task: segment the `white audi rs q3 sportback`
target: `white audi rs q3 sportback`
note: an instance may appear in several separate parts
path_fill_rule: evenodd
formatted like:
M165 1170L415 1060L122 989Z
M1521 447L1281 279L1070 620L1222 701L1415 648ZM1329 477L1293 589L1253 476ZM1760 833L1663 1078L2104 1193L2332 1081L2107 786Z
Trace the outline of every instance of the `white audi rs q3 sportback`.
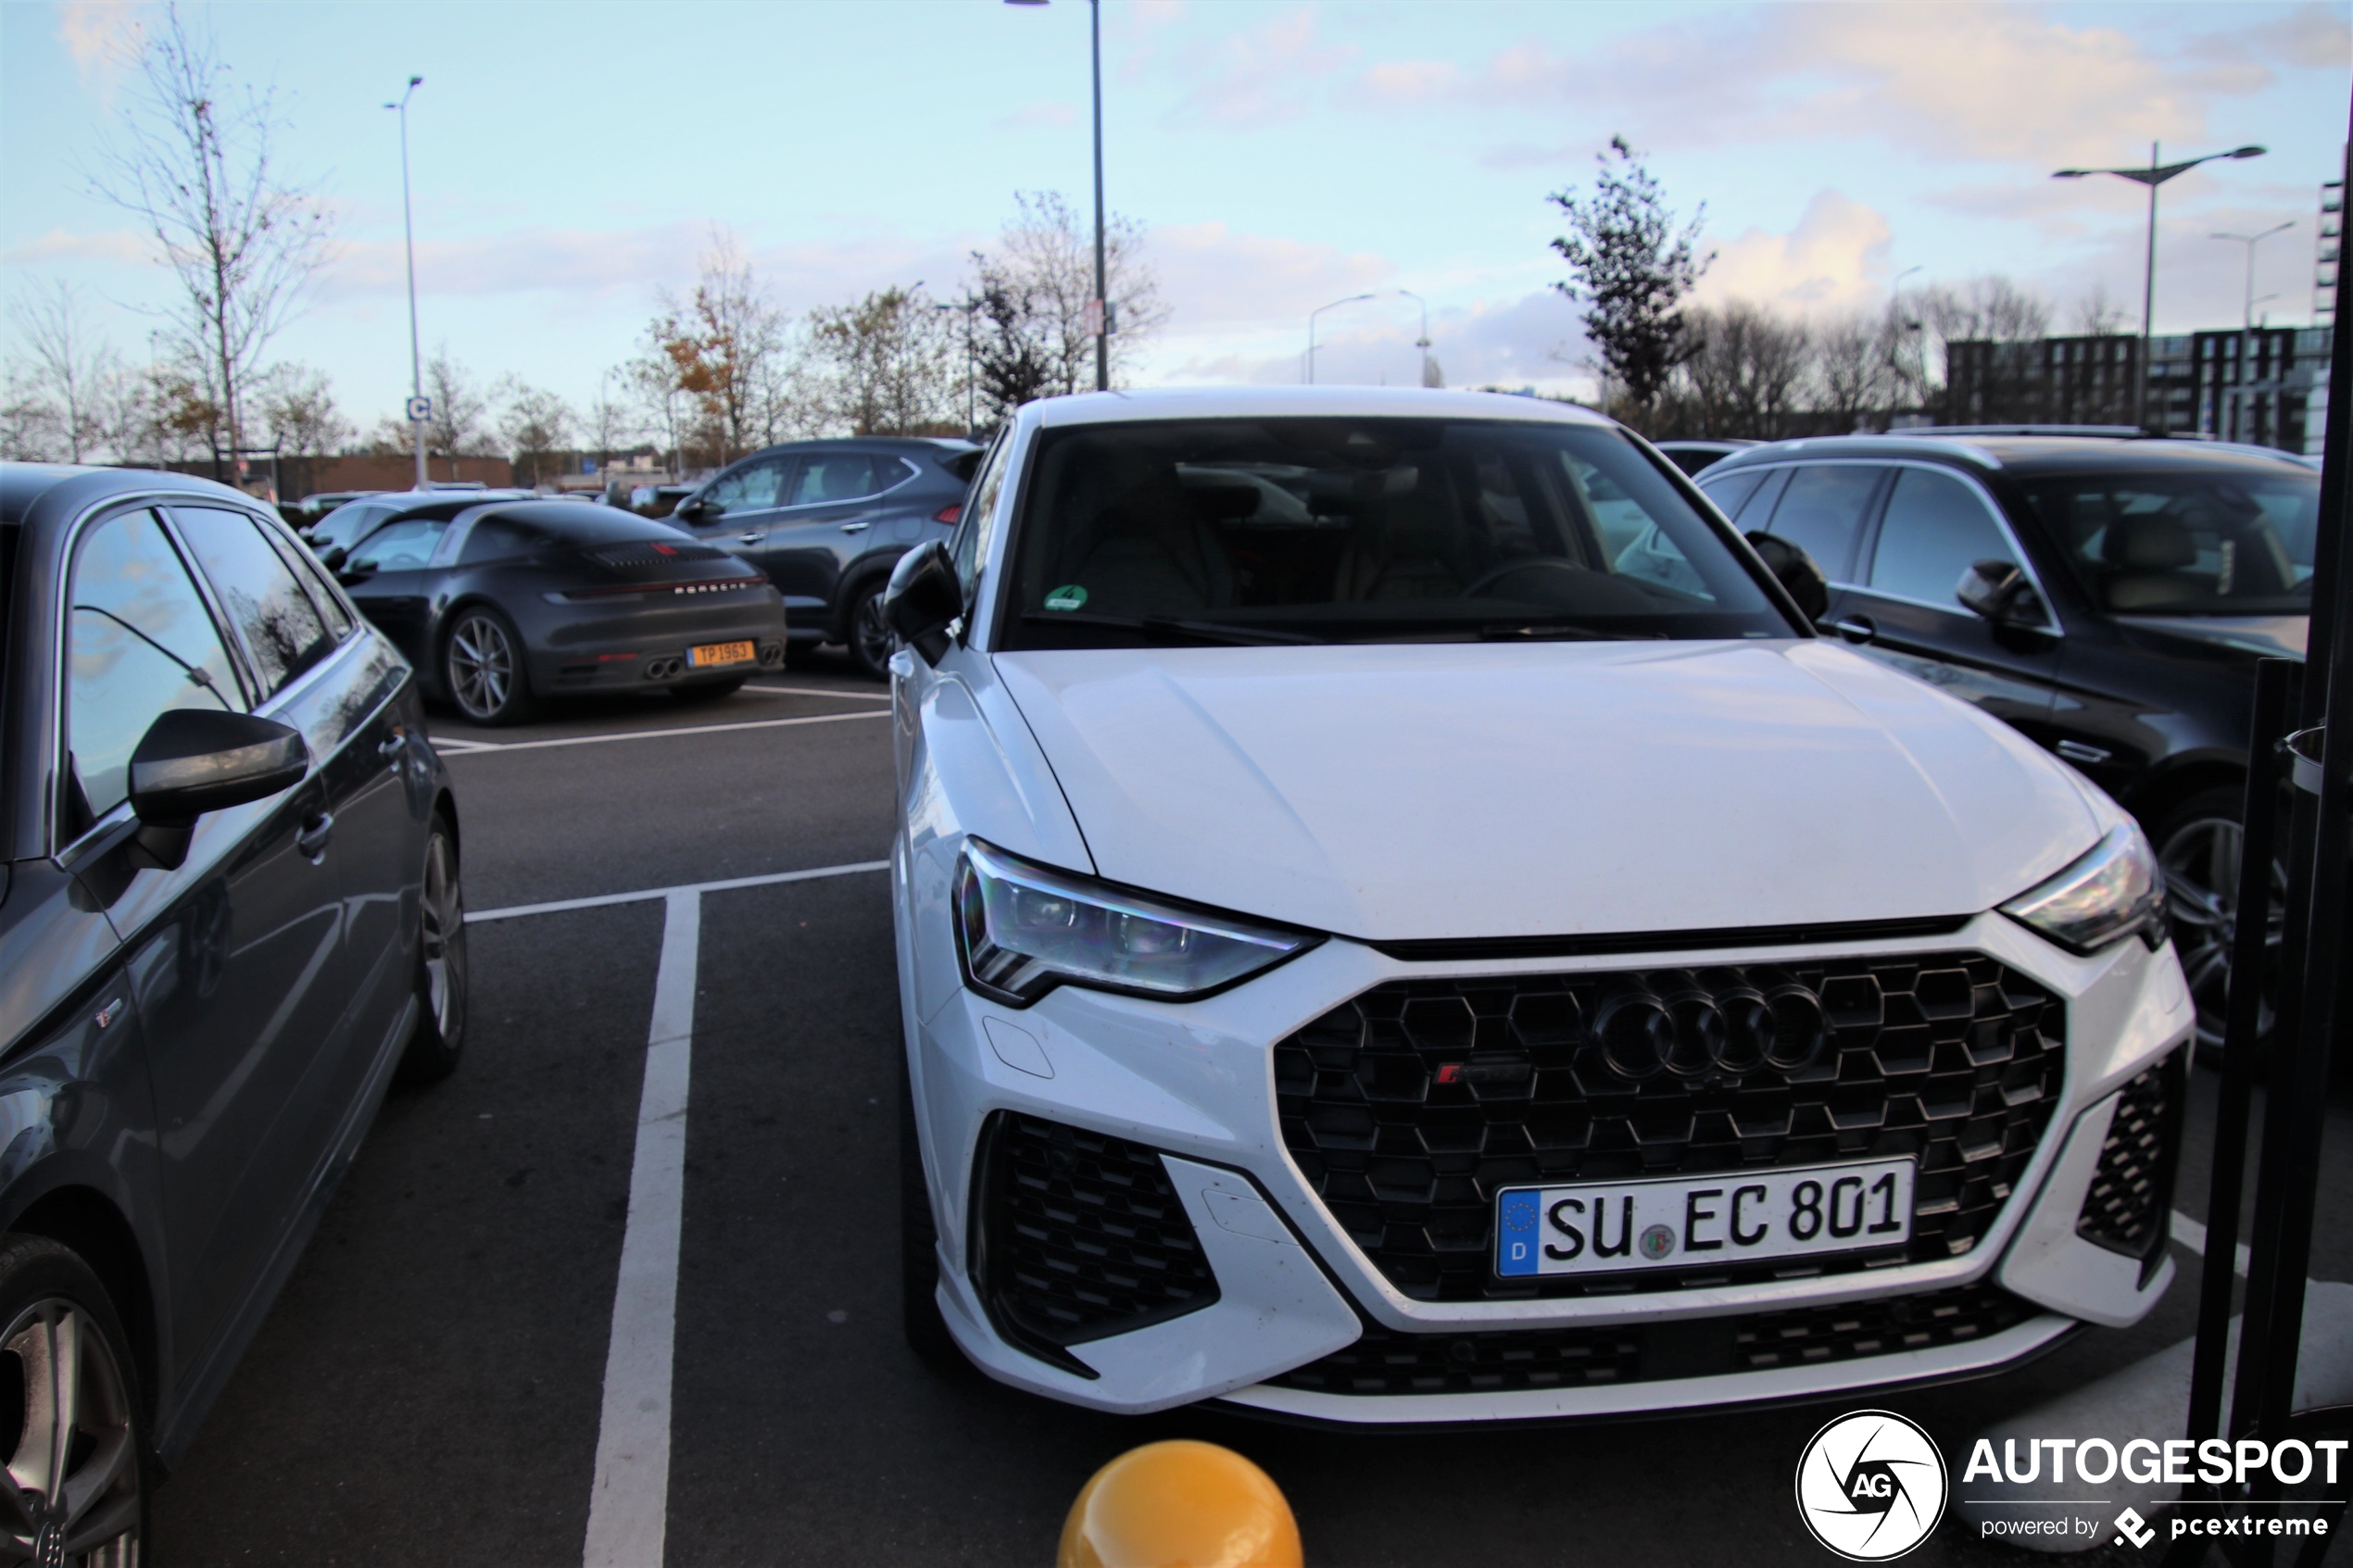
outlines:
M1290 1417L1355 1424L1569 1417L1818 1397L1979 1374L2148 1311L2173 1275L2165 1245L2193 1008L2164 932L2162 884L2143 834L2107 797L2003 722L1812 633L1822 580L1793 545L1736 535L1668 462L1609 420L1533 399L1440 392L1300 388L1069 396L1022 408L978 470L956 535L905 558L889 594L900 812L891 859L907 1086L902 1123L908 1332L920 1349L962 1352L1003 1383L1118 1412L1216 1399Z

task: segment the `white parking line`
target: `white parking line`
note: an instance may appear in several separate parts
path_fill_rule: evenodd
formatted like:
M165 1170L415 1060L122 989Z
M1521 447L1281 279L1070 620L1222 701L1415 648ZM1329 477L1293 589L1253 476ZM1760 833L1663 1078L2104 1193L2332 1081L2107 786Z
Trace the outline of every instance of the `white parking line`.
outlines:
M887 693L877 693L761 684L750 684L741 689L751 692L842 698L889 703L892 699Z
M2176 1210L2171 1214L2171 1237L2202 1259L2207 1254L2208 1232L2205 1225ZM2233 1273L2242 1278L2248 1273L2250 1251L2246 1243L2235 1246Z
M874 860L799 871L763 874L626 893L588 897L470 912L465 918L469 924L636 902L673 898L681 895L727 891L887 870L888 860Z
M465 738L434 742L436 750L447 756L464 756L485 752L501 753L726 732L754 730L889 717L888 711L862 711L706 725L673 727L517 742L492 742Z
M699 891L686 888L669 891L639 1112L626 1220L614 1305L583 1568L658 1568L663 1560L669 1470L676 1294L699 922Z

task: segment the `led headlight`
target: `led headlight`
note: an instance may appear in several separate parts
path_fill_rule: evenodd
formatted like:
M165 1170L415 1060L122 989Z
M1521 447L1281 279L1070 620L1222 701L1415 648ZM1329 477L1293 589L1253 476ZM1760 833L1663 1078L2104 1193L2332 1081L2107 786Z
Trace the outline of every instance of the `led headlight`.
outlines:
M1000 1002L1024 1007L1062 983L1169 1000L1202 996L1237 983L1315 945L1321 936L1200 910L1021 860L975 838L966 844L956 872L956 926L966 981L973 988Z
M2000 906L2001 911L2074 953L2090 954L2130 934L2137 933L2153 950L2162 945L2166 935L2163 872L2147 840L2137 826L2128 823L2117 827L2083 856L2053 877Z

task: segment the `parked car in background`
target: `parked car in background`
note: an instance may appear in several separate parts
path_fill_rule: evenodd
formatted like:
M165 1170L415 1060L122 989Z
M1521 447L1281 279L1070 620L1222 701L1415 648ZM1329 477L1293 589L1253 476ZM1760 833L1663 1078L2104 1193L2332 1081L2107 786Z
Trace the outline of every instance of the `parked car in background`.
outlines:
M306 531L327 514L350 502L376 495L381 493L365 489L332 492L313 493L290 505L282 503L278 508L283 518L298 531Z
M432 514L451 518L465 508L496 499L527 499L535 493L522 489L493 491L474 489L457 493L442 490L391 492L368 495L338 507L304 531L304 538L323 558L331 549L348 549L367 534L391 519Z
M0 1555L11 1562L125 1565L149 1561L145 1490L180 1459L292 1268L396 1073L425 1081L452 1072L465 1045L467 972L456 801L428 736L412 669L353 608L273 514L230 487L170 473L3 464L0 483L0 1090L9 1127L0 1185Z
M1697 474L1726 457L1759 445L1757 441L1738 439L1677 439L1655 443L1656 448L1687 475Z
M761 568L781 590L797 641L844 645L865 672L882 678L890 645L879 601L892 567L905 551L927 540L945 538L953 526L979 449L964 440L918 438L862 438L803 442L764 449L729 466L680 501L671 521Z
M2198 1007L2200 1040L2219 1044L2229 967L2255 659L2304 657L2318 522L2319 474L2287 454L2197 442L2121 438L2103 433L1938 434L1906 433L1786 442L1737 453L1705 471L1699 484L1742 529L1768 531L1809 551L1831 583L1825 625L1869 655L1977 704L2075 766L2133 812L2152 837L2167 872L2171 924Z
M2150 846L2108 796L1986 715L1813 633L1787 584L1645 444L1588 409L1466 392L1297 386L1058 396L1022 408L985 460L957 534L906 556L890 587L898 784L890 874L903 1027L901 1212L906 1329L919 1350L961 1353L1006 1384L1101 1411L1138 1412L1216 1398L1281 1419L1374 1424L1613 1417L1828 1397L1996 1372L2056 1346L2083 1324L2140 1322L2171 1278L2167 1233L2190 1011Z
M782 599L761 573L719 548L689 539L667 524L590 505L532 499L483 502L477 496L452 507L419 508L375 527L346 554L335 571L355 603L426 675L426 689L480 724L510 724L527 718L537 699L557 695L661 690L689 701L723 696L739 688L753 671L783 665L786 625Z
M648 518L660 519L668 517L680 500L693 492L696 486L683 483L635 486L629 494L628 508Z

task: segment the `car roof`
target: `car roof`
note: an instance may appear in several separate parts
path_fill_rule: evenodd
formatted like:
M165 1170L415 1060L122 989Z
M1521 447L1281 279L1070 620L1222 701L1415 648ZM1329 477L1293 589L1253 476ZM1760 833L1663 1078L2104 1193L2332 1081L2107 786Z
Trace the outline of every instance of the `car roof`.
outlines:
M1225 386L1090 393L1046 399L1026 406L1023 412L1045 427L1159 420L1308 417L1457 419L1610 426L1612 420L1580 406L1529 396L1441 389L1341 386Z
M2251 472L2311 471L2291 454L2189 440L2068 435L1932 435L1892 431L1888 433L1803 438L1746 448L1730 455L1707 470L1710 480L1757 465L1800 459L1916 458L1948 463L1959 462L2024 476L2093 471L2159 473L2224 469Z
M879 450L892 453L945 456L979 449L975 443L953 437L875 436L817 438L779 444L756 450L744 456L792 455L805 452L847 449L857 450Z
M1654 445L1662 450L1708 451L1728 453L1745 450L1762 444L1756 440L1742 438L1672 438L1655 442Z
M19 524L42 496L63 484L76 484L87 501L95 501L112 494L182 492L195 499L233 499L250 508L262 506L252 497L215 481L172 471L133 468L0 461L0 524Z

